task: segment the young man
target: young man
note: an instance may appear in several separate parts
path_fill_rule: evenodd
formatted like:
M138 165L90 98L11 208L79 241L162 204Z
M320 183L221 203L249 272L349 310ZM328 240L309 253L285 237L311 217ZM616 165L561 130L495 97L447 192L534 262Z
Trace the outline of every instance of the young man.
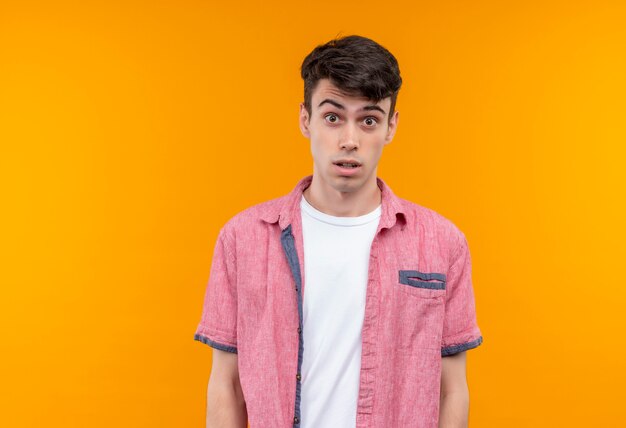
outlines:
M281 427L375 427L465 427L468 423L469 396L465 372L465 351L483 343L476 321L469 250L464 235L448 220L433 211L398 197L375 172L384 146L391 142L399 123L395 103L402 82L396 58L384 48L368 38L349 36L317 47L304 60L301 71L305 87L304 102L300 106L300 129L310 141L314 165L313 174L302 178L288 195L255 205L235 215L221 228L216 245L201 320L194 338L215 348L207 398L207 427Z

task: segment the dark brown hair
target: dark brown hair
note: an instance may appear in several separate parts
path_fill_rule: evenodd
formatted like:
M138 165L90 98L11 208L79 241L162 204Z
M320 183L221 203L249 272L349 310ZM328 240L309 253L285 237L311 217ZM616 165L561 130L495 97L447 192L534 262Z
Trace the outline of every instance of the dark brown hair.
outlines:
M344 93L355 96L363 96L374 102L391 96L391 103L389 115L389 121L394 111L397 97L402 81L397 60L388 50L371 39L356 35L352 35L338 39L334 39L322 45L318 46L306 56L301 67L301 76L304 81L304 103L307 110L311 115L311 102L312 94L317 84L320 79L327 78Z

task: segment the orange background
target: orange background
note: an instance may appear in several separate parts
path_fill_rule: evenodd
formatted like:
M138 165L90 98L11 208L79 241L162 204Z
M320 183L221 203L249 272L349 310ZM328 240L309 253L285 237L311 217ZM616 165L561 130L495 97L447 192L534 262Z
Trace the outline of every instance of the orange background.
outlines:
M339 2L84 1L3 1L0 6L0 179L2 201L0 331L0 427L203 426L207 383L211 362L210 348L192 339L199 319L215 238L225 220L250 205L287 193L313 166L307 141L297 129L298 103L302 100L301 61L312 48L338 35L361 34L375 39L397 55L404 82L398 101L401 122L394 142L385 149L378 172L398 195L434 209L451 219L466 233L472 251L477 312L485 343L467 353L471 403L470 427L555 427L624 426L624 339L626 282L622 273L625 231L626 6L620 1L463 1L377 2L360 0Z

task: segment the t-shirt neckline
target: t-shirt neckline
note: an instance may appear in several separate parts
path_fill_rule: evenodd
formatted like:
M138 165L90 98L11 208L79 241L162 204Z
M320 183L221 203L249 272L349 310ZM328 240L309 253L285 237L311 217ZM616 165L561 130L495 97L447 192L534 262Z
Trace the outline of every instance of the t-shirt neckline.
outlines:
M302 194L300 206L303 212L315 219L330 224L340 226L357 226L366 224L380 217L382 212L382 205L380 204L373 210L370 212L360 216L345 217L335 216L322 212L317 209L310 204Z

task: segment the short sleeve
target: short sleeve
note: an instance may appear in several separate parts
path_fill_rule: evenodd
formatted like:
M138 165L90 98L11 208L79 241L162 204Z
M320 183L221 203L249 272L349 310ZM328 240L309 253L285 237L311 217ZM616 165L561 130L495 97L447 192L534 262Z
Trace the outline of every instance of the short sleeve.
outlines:
M453 251L446 281L445 313L442 340L442 356L452 355L478 346L484 341L476 320L475 302L472 281L472 274L471 259L466 239L462 232L457 231L459 235L457 243Z
M221 228L215 246L210 270L210 274L204 297L201 319L193 338L214 348L233 353L237 353L237 311L236 268L232 241L225 228Z

